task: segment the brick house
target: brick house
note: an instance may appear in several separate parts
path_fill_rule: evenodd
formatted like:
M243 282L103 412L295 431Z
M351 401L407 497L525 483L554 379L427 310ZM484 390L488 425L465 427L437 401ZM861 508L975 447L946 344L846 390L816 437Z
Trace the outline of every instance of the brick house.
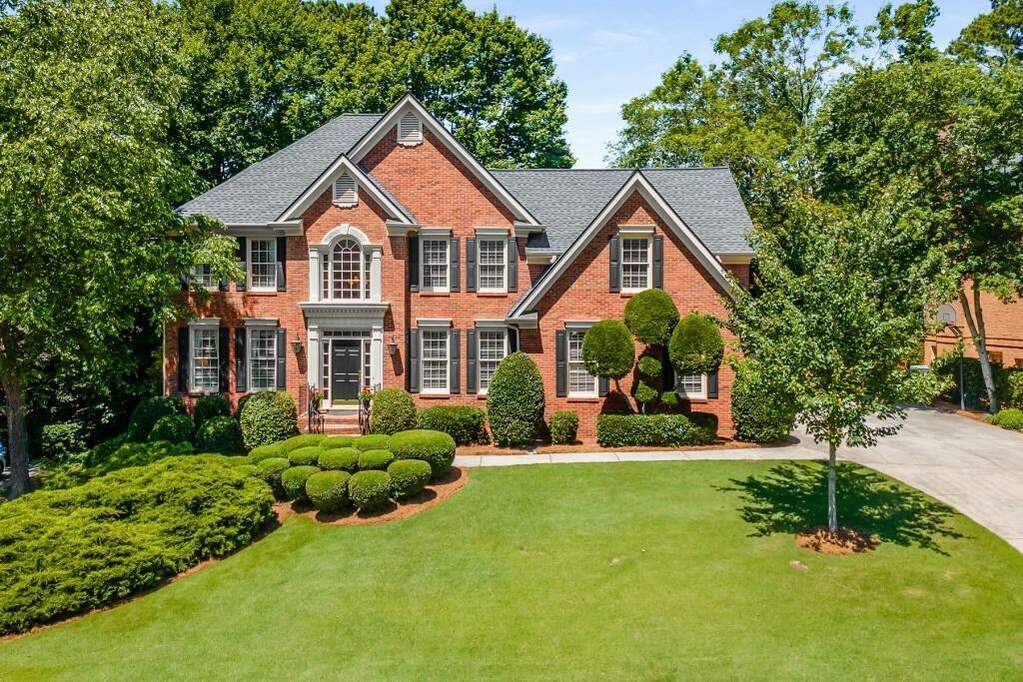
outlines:
M530 354L540 367L548 390L547 413L568 408L580 414L580 435L593 436L596 415L608 407L608 386L585 373L579 351L586 328L598 319L621 318L628 298L645 287L661 287L673 297L682 315L692 310L721 314L734 277L743 286L748 284L751 250L745 238L752 224L727 168L615 170L487 170L413 96L406 96L385 114L342 115L179 208L183 215L203 214L220 219L238 242L239 259L247 275L243 284L214 282L201 267L194 276L214 292L208 304L193 302L197 317L165 333L164 390L189 396L221 391L234 402L247 392L273 388L287 389L304 412L310 384L324 390L324 410L349 410L361 387L400 387L409 390L421 406L450 403L484 406L487 384L501 357L518 349ZM693 410L717 414L723 432L729 432L731 371L725 366L715 375L677 378L678 389Z
M981 302L984 319L988 354L992 362L1008 368L1023 369L1023 301L1014 296L1009 303L1004 303L991 293L981 292ZM955 331L949 328L928 338L925 344L924 361L928 365L941 355L954 349L961 336L965 340L964 351L966 357L977 358L977 353L960 302L954 301L942 306L947 310L945 319L955 327ZM971 312L976 315L975 307L971 305Z

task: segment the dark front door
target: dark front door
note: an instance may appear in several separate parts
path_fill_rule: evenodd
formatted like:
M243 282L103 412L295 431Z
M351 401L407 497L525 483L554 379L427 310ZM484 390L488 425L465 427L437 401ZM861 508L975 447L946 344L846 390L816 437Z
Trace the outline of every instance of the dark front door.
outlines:
M361 341L355 340L345 340L333 339L332 344L332 364L331 397L332 401L353 400L358 397L359 389L359 372L361 361Z

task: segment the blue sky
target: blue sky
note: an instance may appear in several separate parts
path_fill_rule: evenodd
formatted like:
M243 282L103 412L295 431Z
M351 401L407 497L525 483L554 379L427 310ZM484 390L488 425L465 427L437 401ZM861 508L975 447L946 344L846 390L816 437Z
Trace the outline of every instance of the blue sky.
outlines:
M521 25L546 37L552 43L559 77L568 84L568 113L567 136L579 167L605 167L606 147L621 127L620 106L629 99L649 91L683 51L689 51L702 62L715 61L712 45L716 36L732 30L746 20L765 15L772 3L766 0L642 0L607 2L599 0L466 0L474 10L487 10L495 5L501 14L512 16ZM972 18L991 9L988 0L944 0L933 34L941 47L951 41ZM868 23L884 3L880 0L850 2L860 23ZM375 3L380 10L386 3Z

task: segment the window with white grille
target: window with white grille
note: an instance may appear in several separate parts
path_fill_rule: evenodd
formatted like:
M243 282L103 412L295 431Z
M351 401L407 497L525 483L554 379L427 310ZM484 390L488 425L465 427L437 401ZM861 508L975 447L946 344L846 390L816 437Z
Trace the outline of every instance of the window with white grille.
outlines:
M501 361L507 355L507 330L479 330L478 335L478 344L479 348L478 359L479 385L479 394L486 394L491 379Z
M358 200L357 187L354 178L346 173L342 173L334 182L333 187L333 200L335 204L346 206L351 206L357 204Z
M248 342L251 391L265 390L276 389L277 350L277 330L273 328L265 329L250 329Z
M448 279L449 257L448 253L449 243L448 239L421 239L422 256L421 260L422 282L422 291L449 291Z
M219 390L219 363L218 340L219 329L215 327L192 329L192 344L191 349L192 369L191 392L215 392Z
M597 378L588 373L582 360L582 347L586 329L571 329L567 331L568 361L568 392L570 396L577 396L588 397L597 395Z
M707 394L707 389L706 382L707 378L706 374L682 374L677 377L676 386L676 392L685 397L692 398L706 398Z
M345 300L360 299L364 293L362 284L365 274L362 269L364 261L360 244L356 240L346 238L338 241L332 250L331 259L333 271L333 280L331 290L331 299L336 300Z
M448 346L449 334L447 329L435 330L422 329L421 333L422 367L422 392L427 393L447 393L449 376L448 365Z
M477 240L478 248L478 291L506 292L506 250L507 242L503 239L481 239Z
M192 272L192 277L196 284L209 288L213 288L216 284L213 279L211 268L209 264L201 264L193 267Z
M422 142L422 131L421 122L416 115L411 112L407 112L401 118L398 125L398 142L403 145L410 146Z
M649 288L650 255L649 250L650 239L642 238L623 238L622 243L622 289L626 291L637 291Z
M249 239L249 273L250 279L249 288L253 290L276 290L277 283L276 278L276 239Z

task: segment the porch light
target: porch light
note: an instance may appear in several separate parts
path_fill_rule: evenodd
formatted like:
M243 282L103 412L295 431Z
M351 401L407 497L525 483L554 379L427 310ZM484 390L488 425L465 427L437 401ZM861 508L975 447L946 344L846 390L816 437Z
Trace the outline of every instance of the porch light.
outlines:
M293 351L296 356L300 355L302 350L302 340L297 336L291 343Z
M393 357L397 354L398 350L398 346L396 336L392 334L387 344L388 354Z

